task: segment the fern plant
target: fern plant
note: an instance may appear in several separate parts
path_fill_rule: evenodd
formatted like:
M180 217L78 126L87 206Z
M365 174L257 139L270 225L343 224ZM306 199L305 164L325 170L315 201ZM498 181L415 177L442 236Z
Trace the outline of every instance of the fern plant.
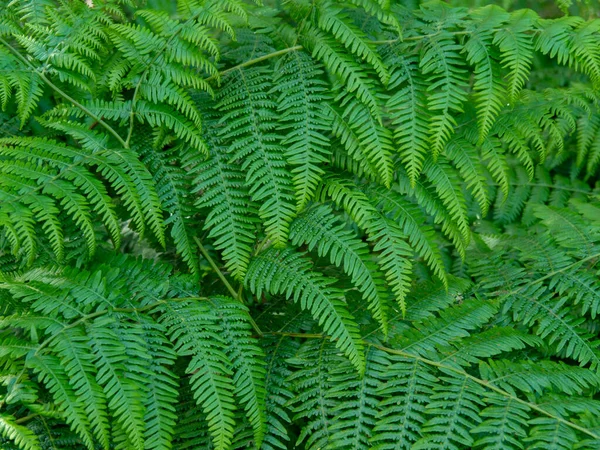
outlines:
M592 449L600 447L599 259L600 255L600 195L597 184L600 161L600 20L577 16L548 17L543 10L463 7L441 2L328 1L159 0L0 0L0 446L9 449L376 449Z

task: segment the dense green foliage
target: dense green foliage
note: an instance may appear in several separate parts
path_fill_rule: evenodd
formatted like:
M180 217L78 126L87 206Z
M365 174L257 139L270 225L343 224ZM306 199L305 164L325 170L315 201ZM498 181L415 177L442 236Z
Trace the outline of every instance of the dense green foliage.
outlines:
M0 446L4 449L238 449L600 449L600 190L596 187L600 163L600 21L590 3L561 0L557 6L588 14L547 17L527 9L506 10L492 5L470 9L436 0L412 5L382 0L252 2L243 0L0 0Z

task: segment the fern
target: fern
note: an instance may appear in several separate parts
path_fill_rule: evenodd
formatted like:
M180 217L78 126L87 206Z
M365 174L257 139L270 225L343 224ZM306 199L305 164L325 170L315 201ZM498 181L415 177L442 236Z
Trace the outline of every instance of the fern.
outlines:
M285 169L286 162L283 157L283 148L278 144L274 133L275 123L275 105L267 96L268 84L265 78L265 69L256 68L238 72L238 78L222 90L222 98L218 106L225 112L221 121L229 121L222 130L222 139L226 142L231 141L231 160L243 160L242 169L246 171L246 181L249 186L249 192L255 202L263 201L259 209L259 215L265 222L267 233L277 246L281 246L285 243L289 230L289 224L295 212L292 206L293 194L289 173ZM240 111L242 105L244 110Z
M257 2L234 0L179 0L175 2L124 0L0 0L0 447L8 449L309 449L592 449L600 443L599 241L600 195L597 184L600 161L600 27L594 2L524 2L517 11L467 0L407 2L369 0Z
M422 75L428 75L427 80L428 84L427 91L431 92L428 98L428 108L432 114L429 125L431 149L434 157L440 153L450 136L452 127L457 125L452 112L462 112L462 104L466 99L464 92L465 82L465 70L461 67L463 63L458 52L460 46L455 43L451 34L443 31L439 36L432 37L425 42L423 54L419 64ZM443 16L443 4L438 4L425 13L431 14L431 21Z
M331 209L323 205L310 211L299 217L292 223L290 235L291 242L295 245L306 243L311 251L316 247L319 256L329 255L330 262L338 266L343 266L343 270L349 275L356 288L360 290L368 302L374 318L381 323L382 329L386 331L387 315L387 294L384 288L383 277L378 272L375 265L370 262L368 248L365 244L355 237L342 226L336 224L331 214Z
M389 85L390 91L401 85L388 100L387 105L393 118L395 142L399 145L399 153L413 186L422 170L423 163L428 151L428 129L427 125L429 114L426 108L426 89L424 80L418 70L418 58L413 56L409 58L401 56L403 48L391 47L389 64L396 69L392 74Z
M5 415L1 418L2 424L2 435L15 443L19 448L23 448L27 450L31 450L39 448L39 443L34 433L26 427L16 424L14 419L15 418L9 415Z
M298 53L294 52L288 57L282 58L280 67L276 68L275 88L280 94L278 110L284 114L281 119L284 129L290 129L282 141L283 145L289 146L286 151L286 160L294 167L291 172L295 175L293 180L297 199L297 209L302 210L313 197L316 188L324 172L320 165L326 162L329 154L328 141L324 133L330 126L330 120L321 102L327 99L326 92L326 85L320 77L323 71L303 52Z
M208 160L200 162L192 168L192 172L195 176L193 182L195 187L194 191L202 191L203 195L197 198L195 206L201 209L211 208L205 219L205 227L209 229L209 237L214 238L214 246L222 251L222 256L235 278L242 279L248 267L252 244L255 238L255 224L258 213L258 207L251 199L245 180L244 174L239 168L229 162L229 158L218 137L214 136L213 140L209 140L214 147Z
M301 307L308 310L317 318L324 328L337 342L338 347L345 353L359 372L364 371L364 362L363 347L358 335L358 330L344 304L340 291L329 286L333 280L329 280L318 273L308 271L310 262L300 254L288 249L280 250L271 249L255 258L246 275L246 282L252 290L259 296L265 291L275 294L281 294L285 293L287 297L293 297L294 301L300 301Z

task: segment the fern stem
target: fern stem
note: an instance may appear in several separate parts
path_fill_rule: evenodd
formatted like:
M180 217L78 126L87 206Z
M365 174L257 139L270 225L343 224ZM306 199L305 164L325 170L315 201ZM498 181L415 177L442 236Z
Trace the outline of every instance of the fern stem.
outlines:
M226 278L222 272L208 253L198 238L194 236L194 239L203 255L207 260L211 266L225 286L230 293L233 298L241 303L244 303L241 298ZM253 318L249 315L249 320L253 328L260 337L262 337L263 333L256 323Z
M438 30L438 32L425 35L414 36L402 39L399 37L394 39L386 40L377 40L368 42L374 45L381 45L392 44L398 42L417 41L434 37L439 35L443 32ZM471 31L457 31L455 32L451 32L448 34L455 35L462 35L471 34Z
M277 332L266 332L265 335L270 335L286 337L308 338L317 339L327 338L327 336L320 334L299 333Z
M230 293L233 298L240 301L237 293L225 277L219 268L214 261L210 256L198 238L194 237L195 240L201 252L205 258L209 263L213 269L217 274Z
M35 413L34 413L15 420L14 423L16 424L20 424L28 421L35 417L39 416L39 414Z
M369 342L365 342L365 344L379 349L388 353L397 355L417 360L425 364L449 371L453 372L470 380L505 397L522 404L533 410L561 423L569 427L579 431L595 439L600 439L600 435L596 434L590 430L557 416L533 403L521 399L502 389L495 386L488 381L476 377L460 369L431 360L409 353L399 350L397 350Z
M592 192L581 189L573 188L567 186L555 185L540 183L512 183L509 185L519 187L523 186L538 187L542 187L549 188L555 190L571 192L579 193L588 195ZM487 183L494 186L499 186L498 183Z
M291 47L273 52L247 61L220 72L218 76L222 76L233 71L255 64L263 61L269 59L295 51L303 49L303 45L296 45ZM211 81L216 78L216 74L206 79L206 81Z
M18 58L42 79L42 81L57 93L92 118L99 124L104 127L107 131L115 137L124 148L129 148L128 143L124 140L121 137L115 130L98 116L76 100L70 96L51 81L18 51L2 38L0 36L0 42L4 45Z

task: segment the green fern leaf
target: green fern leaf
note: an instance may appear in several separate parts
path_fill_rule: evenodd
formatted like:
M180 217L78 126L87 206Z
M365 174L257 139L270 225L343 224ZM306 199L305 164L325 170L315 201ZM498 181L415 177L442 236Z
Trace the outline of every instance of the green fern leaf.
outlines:
M389 186L393 179L393 165L392 158L393 150L391 133L377 122L365 106L351 95L347 95L341 99L341 104L346 106L341 114L334 109L330 107L329 111L333 119L333 134L339 139L349 155L356 160L364 160L368 165L370 172L375 172L384 185Z
M413 328L405 331L398 339L399 348L423 356L431 356L437 347L446 345L449 340L468 336L468 330L473 329L487 322L495 312L495 307L488 303L474 300L470 300L452 308L448 308L441 312L439 318L425 318Z
M290 239L293 245L307 244L309 250L316 249L320 258L328 255L331 263L343 268L344 272L350 276L352 282L363 295L374 317L380 324L384 333L387 334L387 296L382 278L375 265L371 263L367 245L357 238L342 225L337 224L330 207L322 205L309 210L295 219L292 223L290 230Z
M418 207L405 199L394 190L386 190L379 187L374 189L369 189L366 191L378 201L378 208L400 226L410 245L418 254L422 256L437 278L447 286L447 278L442 256L437 245L437 236L435 232L426 222L425 217Z
M342 178L331 176L326 179L326 184L323 188L322 194L323 198L329 197L340 207L344 208L357 225L367 232L369 239L373 244L374 250L380 252L377 262L384 271L387 279L403 312L405 311L405 297L410 285L412 251L405 241L406 237L400 227L393 221L381 214L369 201L368 197L352 183Z
M202 191L203 195L196 200L196 208L210 208L204 226L209 232L208 236L216 239L214 244L217 249L221 250L225 265L236 279L241 280L245 275L249 262L253 244L256 238L255 230L258 214L257 204L252 201L244 184L245 180L244 174L236 165L228 163L228 156L222 147L214 147L208 160L197 165L192 172L197 175L193 182L195 187L194 192Z
M286 168L283 150L274 131L276 127L275 103L267 98L271 72L265 68L254 68L237 71L235 76L221 91L219 107L224 114L220 122L225 123L220 136L225 143L230 143L231 160L242 160L242 170L246 170L246 182L253 200L262 203L259 209L259 215L263 219L267 234L277 247L284 247L289 231L289 224L295 213L292 203L294 199L290 175Z
M318 23L320 28L334 35L337 40L343 45L353 54L369 63L374 69L383 83L386 84L389 78L389 74L378 53L372 47L364 35L349 19L344 13L342 9L334 6L334 3L324 2L319 6L319 16Z
M408 57L401 53L404 48L400 47L391 52L389 64L393 64L396 70L392 73L388 89L398 89L388 100L386 106L389 110L394 128L394 140L399 146L398 152L410 180L413 186L421 172L424 160L429 151L428 132L428 123L429 113L426 107L426 86L418 69L418 59L414 57Z
M173 302L157 307L157 312L161 312L160 322L167 328L171 338L175 343L175 349L180 356L192 356L185 372L191 374L190 382L195 400L202 408L207 418L209 429L215 448L219 450L226 450L230 446L233 436L234 425L233 414L235 407L233 396L233 386L230 377L232 373L225 353L225 344L217 331L216 323L217 319L205 303L197 301L189 304Z
M364 373L364 354L363 345L358 334L358 329L344 302L342 293L338 289L331 287L332 280L324 277L317 272L309 270L310 262L301 254L287 248L282 250L270 249L260 254L253 259L246 275L245 284L259 297L264 291L273 294L285 294L287 298L292 297L295 302L300 302L302 309L310 311L313 316L330 336L335 340L337 347L345 353L359 373Z
M140 351L141 346L135 342L136 336L132 334L133 329L110 318L106 320L97 320L87 331L90 338L90 345L95 356L95 364L98 369L97 380L103 387L108 399L108 407L126 434L134 449L144 449L144 412L143 399L146 395L145 389L141 390L139 384L134 381L135 377L140 375L134 373L138 362L144 355L136 355L136 359L131 359L130 345Z
M29 450L36 450L40 448L40 444L38 439L32 431L26 427L18 424L13 416L6 414L2 414L0 417L0 435L14 442L20 449Z
M291 168L296 195L297 211L301 211L313 197L317 185L320 181L324 171L320 166L327 162L331 153L326 133L330 126L331 121L326 112L326 108L323 103L328 100L326 83L321 80L323 72L305 52L294 52L289 56L281 59L275 70L275 92L279 93L278 110L281 114L281 128L287 132L281 143L287 147L285 157Z
M219 321L223 328L221 332L228 345L226 349L226 354L233 364L234 375L233 380L236 395L245 406L246 413L254 431L254 440L256 447L260 448L266 431L265 400L266 391L264 381L265 377L264 356L262 350L251 337L251 329L248 310L241 303L226 297L214 297L210 300L216 307L215 314L219 317Z
M192 273L198 273L197 260L195 246L191 239L192 232L188 217L192 213L186 197L188 186L185 173L172 164L178 160L173 153L155 148L150 145L140 145L139 152L142 158L142 162L148 167L152 174L158 196L163 209L168 213L168 217L163 223L170 228L170 234L177 250Z
M479 132L479 143L481 144L487 136L501 108L505 92L499 77L500 69L492 49L493 29L498 28L509 19L509 15L500 8L491 5L473 12L474 23L472 27L472 32L464 46L467 62L475 68L475 75L473 87L477 111L477 116Z
M498 30L495 35L493 43L498 46L501 52L502 65L510 71L507 77L509 100L513 103L517 98L519 93L528 78L533 54L533 44L531 35L527 32L530 30L534 20L534 14L528 10L522 10L512 13L508 25Z
M484 175L485 171L481 163L481 159L474 146L468 140L460 138L453 138L447 144L445 150L444 155L455 165L465 182L467 187L477 200L483 216L487 215L489 208L490 202L487 184Z
M390 355L391 364L383 377L384 382L379 386L379 393L383 398L379 406L380 412L371 441L374 450L411 449L413 445L422 435L421 429L426 420L425 409L434 388L439 382L438 378L431 374L429 368L416 359L409 359L393 355Z
M84 444L88 449L93 450L95 446L94 445L92 436L89 430L90 426L87 415L84 410L83 406L79 403L77 396L70 386L68 381L68 377L61 365L59 359L52 355L41 355L32 355L28 360L28 366L38 373L41 382L45 384L54 397L58 405L65 413L65 420L81 438Z
M379 103L374 92L374 84L364 72L360 66L351 56L347 55L341 46L331 37L319 30L310 28L306 37L306 41L307 48L311 49L313 57L323 62L326 68L343 80L349 93L355 92L356 97L368 108L374 118L381 124L381 115Z
M440 158L436 163L429 159L425 162L424 168L424 172L430 183L434 186L439 197L446 207L453 220L460 231L464 240L468 242L470 233L465 200L462 192L458 189L457 174L447 162Z
M482 157L483 161L487 166L492 176L499 186L505 196L508 196L509 184L508 165L500 142L496 139L487 137L489 138L484 139L481 147L482 149Z
M336 361L336 348L324 339L310 340L303 344L295 357L289 360L291 366L297 368L287 380L294 388L296 395L290 403L295 413L293 420L303 419L307 422L299 436L295 446L303 444L306 449L313 449L326 448L331 436L330 423L334 416L333 410L336 403L328 394L331 390L330 373L332 362Z
M331 434L328 448L335 449L350 448L368 448L376 418L379 401L378 389L382 375L389 369L389 362L386 354L380 350L370 346L366 353L366 368L365 375L359 379L355 375L348 371L348 367L340 366L332 370L330 381L334 386L329 393L329 397L338 398L342 400L332 411L336 414L329 429Z
M433 388L434 393L430 398L431 403L427 405L425 412L433 416L423 425L423 432L425 436L418 440L412 448L416 450L431 449L459 449L461 445L469 447L475 442L469 431L481 422L481 408L485 404L483 400L485 393L484 388L465 377L456 376L449 373L448 376L439 377L443 383Z
M152 449L170 448L172 442L177 418L175 407L178 397L178 384L175 374L169 369L175 362L177 356L171 344L165 337L166 331L163 327L152 320L145 320L142 324L144 336L151 358L148 370L153 375L147 383L147 394L144 406L144 421L145 425L144 438L145 448Z
M107 399L96 379L96 369L92 362L94 358L87 338L81 329L73 328L60 334L58 339L53 347L58 355L78 398L85 406L85 412L93 429L93 434L105 449L109 447L109 425L107 411Z
M290 438L286 426L292 421L287 406L293 396L287 379L293 374L286 361L296 355L299 345L297 341L282 336L272 338L266 337L263 343L267 357L265 384L267 392L266 400L267 422L267 431L263 443L264 450L272 450L277 449L286 450Z
M427 79L428 85L428 108L431 113L429 128L431 150L434 158L442 151L457 124L453 114L463 111L463 104L466 100L465 87L466 89L465 74L466 70L462 67L463 63L459 53L461 47L455 43L451 34L443 31L439 36L426 40L424 53L420 61L420 68L423 75L430 75Z
M518 449L525 449L523 442L527 436L527 432L523 424L529 420L528 407L512 399L508 399L488 393L486 399L487 407L481 411L481 417L485 419L476 427L470 432L481 436L473 445L483 448L487 450Z

